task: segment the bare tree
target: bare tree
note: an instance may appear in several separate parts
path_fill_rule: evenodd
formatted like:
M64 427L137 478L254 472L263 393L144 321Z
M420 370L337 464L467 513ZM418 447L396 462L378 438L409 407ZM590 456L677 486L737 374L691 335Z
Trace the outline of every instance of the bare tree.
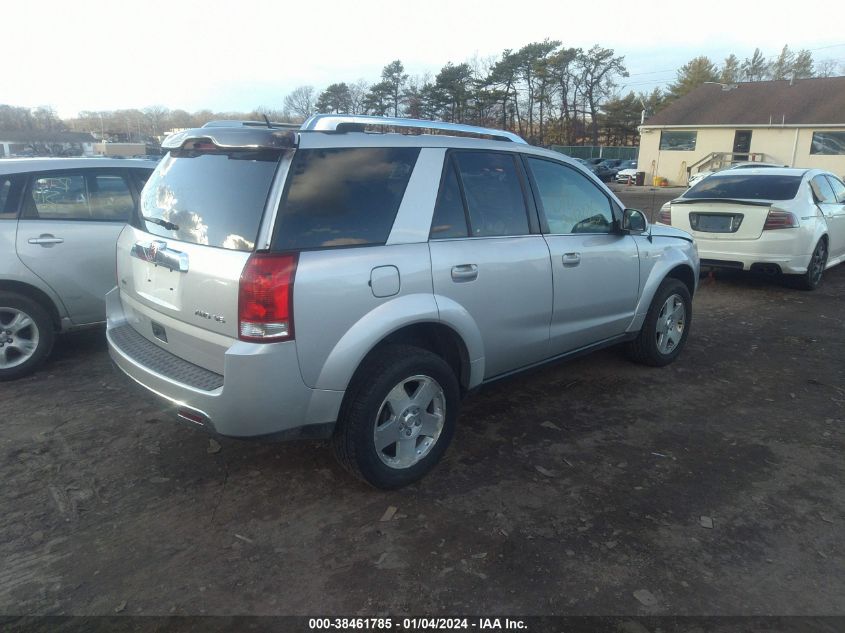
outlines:
M149 124L153 136L157 136L171 127L168 125L163 125L164 119L169 117L170 112L168 108L160 105L155 105L144 108L143 110L145 117Z
M291 117L303 121L315 113L315 89L311 86L307 85L298 87L285 97L284 102L284 109Z
M365 110L364 103L365 99L370 87L368 82L362 78L357 81L348 85L350 100L350 114L363 114Z
M838 76L845 73L845 65L841 65L838 60L829 58L816 62L815 67L815 74L819 77L829 77Z

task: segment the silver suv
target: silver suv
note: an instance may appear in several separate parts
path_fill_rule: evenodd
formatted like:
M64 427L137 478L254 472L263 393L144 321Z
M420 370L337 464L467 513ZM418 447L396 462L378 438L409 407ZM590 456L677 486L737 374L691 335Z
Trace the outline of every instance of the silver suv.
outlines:
M105 322L104 296L115 284L115 246L119 233L135 210L140 190L157 163L151 161L85 158L0 159L0 381L19 378L33 372L48 356L53 344L55 333Z
M662 366L676 359L688 334L699 269L697 252L691 236L671 227L650 227L641 212L625 208L597 178L563 155L527 145L520 137L502 131L428 121L317 115L295 130L249 125L214 126L180 132L164 142L169 151L143 190L140 214L118 239L118 286L107 295L109 348L116 364L141 385L174 404L178 416L214 433L245 438L332 438L339 460L353 473L376 487L395 488L420 478L442 457L454 433L461 397L469 390L527 368L622 342L636 361ZM435 129L437 134L366 133L385 128Z

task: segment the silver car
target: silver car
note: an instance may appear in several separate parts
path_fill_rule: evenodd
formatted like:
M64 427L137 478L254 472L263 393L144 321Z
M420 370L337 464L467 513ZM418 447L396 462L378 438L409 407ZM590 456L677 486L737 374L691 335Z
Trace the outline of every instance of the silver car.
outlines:
M183 131L164 142L169 152L143 189L140 212L118 239L118 286L107 295L109 349L116 364L135 381L172 403L179 417L213 433L244 438L332 438L339 460L353 473L376 487L395 488L420 478L441 458L453 435L461 399L467 391L525 369L622 342L637 361L660 367L676 359L688 335L700 264L691 236L671 227L650 227L641 212L627 209L594 175L563 155L531 146L508 132L431 121L319 115L297 130L231 124ZM437 129L437 134L366 133L383 127Z
M18 378L33 372L49 355L56 333L105 322L105 294L115 283L115 244L124 224L134 212L141 187L156 165L151 161L105 159L43 158L43 159L0 159L0 381Z

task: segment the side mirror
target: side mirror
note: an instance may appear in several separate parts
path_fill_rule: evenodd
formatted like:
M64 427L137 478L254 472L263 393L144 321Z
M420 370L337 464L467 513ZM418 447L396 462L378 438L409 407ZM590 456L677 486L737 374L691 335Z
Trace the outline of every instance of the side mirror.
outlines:
M623 212L622 223L622 230L627 233L642 233L646 232L648 225L645 215L642 211L635 209L629 209L625 208Z

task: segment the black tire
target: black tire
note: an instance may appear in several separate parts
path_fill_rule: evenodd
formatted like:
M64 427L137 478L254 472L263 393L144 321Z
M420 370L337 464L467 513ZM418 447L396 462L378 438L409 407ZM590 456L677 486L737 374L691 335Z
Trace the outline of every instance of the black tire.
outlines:
M656 292L637 338L627 344L626 351L630 359L641 364L657 367L668 365L675 360L683 348L689 333L692 317L692 304L690 294L686 285L678 279L666 278L661 284ZM672 296L676 296L683 302L684 310L681 337L669 351L661 350L658 344L658 320L665 305Z
M785 277L788 285L797 289L809 291L817 289L821 284L824 271L827 264L828 254L827 240L823 237L816 245L810 259L807 272L800 275L789 275Z
M418 480L431 470L441 459L453 437L460 404L459 384L452 369L441 357L424 349L408 345L389 345L367 360L356 374L344 400L333 438L333 446L339 462L353 475L375 487L383 489L397 489ZM387 396L396 387L416 376L430 377L441 388L445 411L442 415L442 429L420 460L408 467L392 467L383 461L384 450L376 450L375 433L378 419L388 412ZM421 445L428 440L421 435L412 439ZM389 418L403 425L397 414ZM398 441L394 447L398 455Z
M0 381L15 380L31 374L43 364L52 349L55 337L53 323L46 309L38 302L23 295L10 292L0 292L0 347ZM22 314L32 320L32 325L14 332L13 321L14 315ZM28 341L36 341L34 350L22 361L25 355L17 344Z

